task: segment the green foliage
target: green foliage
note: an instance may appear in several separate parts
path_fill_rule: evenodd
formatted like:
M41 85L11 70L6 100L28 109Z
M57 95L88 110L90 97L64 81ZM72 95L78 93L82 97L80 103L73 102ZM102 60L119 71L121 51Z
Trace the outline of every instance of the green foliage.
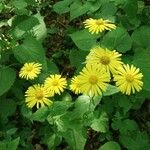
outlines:
M125 29L121 28L118 27L117 29L107 33L104 37L102 41L102 46L108 47L108 48L112 49L116 49L116 50L121 52L124 53L129 50L131 49L132 43L131 37L130 37L128 33Z
M132 38L135 45L135 47L147 48L150 47L150 37L149 39L150 35L150 28L147 26L141 26L141 27L134 31L132 35Z
M88 51L94 46L92 45L96 45L96 36L95 35L91 35L87 30L80 30L82 31L78 31L74 33L73 33L70 35L73 41L78 48L82 50Z
M0 81L1 79L0 85L1 89L0 87L0 96L9 90L13 84L15 80L16 76L16 75L15 71L11 68L4 66L3 65L0 69Z
M95 149L104 150L119 150L123 149L132 150L149 150L150 145L149 143L150 123L149 119L150 79L150 7L148 1L140 0L65 0L57 1L35 0L1 0L0 3L0 93L0 150L14 150L47 149L54 150L58 149L75 150L82 150L86 149L91 150ZM133 64L140 69L143 75L143 88L141 92L129 96L123 95L115 85L112 79L105 92L100 96L90 96L79 94L74 94L70 89L69 85L72 77L79 73L85 65L86 56L89 54L91 47L100 46L121 53L123 61L129 64ZM54 103L50 106L42 107L37 110L35 107L31 109L26 106L25 101L25 91L34 84L42 84L47 77L53 74L60 74L67 79L68 85L63 93L49 98ZM91 34L88 29L84 29L84 21L89 18L98 19L102 18L107 19L114 23L117 27L111 31L105 31L98 34ZM19 77L19 73L22 66L28 62L42 63L42 68L41 72L35 80L24 80Z
M114 150L121 150L121 149L118 143L111 141L109 142L108 142L101 146L102 147L98 149L101 150L111 150L109 149Z
M20 138L17 138L11 141L6 141L0 142L0 150L9 150L7 149L17 150L17 149L19 142Z
M32 37L28 37L22 42L24 43L20 45L15 47L13 50L14 55L17 60L21 63L32 62L37 62L41 63L45 68L46 66L45 67L46 63L46 59L45 55L44 50L40 43L33 38Z
M136 49L134 58L133 63L134 63L141 68L142 71L144 75L143 79L144 81L144 89L150 91L150 81L149 76L150 70L149 72L150 60L149 62L150 56L150 48L148 48L145 50L141 48L140 49ZM142 38L142 35L141 36Z

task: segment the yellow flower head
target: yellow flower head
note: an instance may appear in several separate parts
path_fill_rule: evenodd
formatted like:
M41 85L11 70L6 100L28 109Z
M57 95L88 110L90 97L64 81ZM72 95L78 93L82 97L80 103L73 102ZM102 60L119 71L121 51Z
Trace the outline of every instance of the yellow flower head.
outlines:
M106 91L107 87L108 84L106 83L110 81L110 77L108 73L103 69L101 68L96 67L98 66L89 65L85 65L87 66L83 68L82 73L81 71L79 77L78 75L78 79L80 82L80 87L81 93L86 94L84 95L89 95L93 96L102 95L102 92L105 91Z
M142 90L143 82L141 80L143 76L140 72L139 68L137 68L132 65L130 67L127 63L127 65L123 65L122 67L118 68L118 74L116 75L114 75L114 81L116 81L116 86L118 86L118 87L122 93L127 94L125 95L130 95L131 93L135 93L135 91L136 91L140 92L138 91Z
M100 68L104 68L109 74L111 72L112 74L116 73L116 69L123 64L121 61L121 54L120 54L114 50L112 51L111 51L107 49L108 48L104 49L100 47L94 47L96 48L92 48L90 53L89 54L86 59L86 63L89 64L96 65Z
M30 79L32 80L37 77L38 74L40 74L42 68L42 64L31 62L33 63L25 63L23 67L21 69L19 73L19 77L27 79L27 80Z
M92 34L96 33L97 34L100 32L104 32L102 31L107 30L116 29L116 25L115 25L108 20L99 19L95 19L89 18L91 19L86 19L83 23L85 24L85 28L88 28L90 33Z
M50 77L48 77L45 81L45 87L50 91L52 95L57 94L61 95L59 94L64 91L64 87L65 89L67 85L66 79L61 77L61 75L60 75L54 74L56 75L50 75Z
M70 89L76 94L80 94L81 93L80 88L81 84L80 86L80 80L79 82L78 76L74 76L76 77L72 78L70 86Z
M52 101L48 99L48 97L52 97L51 96L48 90L44 88L44 86L39 84L35 84L37 85L30 86L26 92L25 93L25 98L26 96L25 101L26 102L28 107L31 108L35 106L35 104L38 109L40 106L42 107L46 105L48 105L48 106L52 104Z

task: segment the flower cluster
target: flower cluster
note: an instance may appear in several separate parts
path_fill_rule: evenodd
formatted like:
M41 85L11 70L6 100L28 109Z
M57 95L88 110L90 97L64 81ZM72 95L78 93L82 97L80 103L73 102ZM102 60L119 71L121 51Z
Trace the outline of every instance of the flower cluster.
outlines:
M114 78L112 80L116 82L116 85L121 92L127 95L130 95L131 93L135 93L135 91L139 91L143 89L142 88L143 84L142 79L143 76L139 69L132 65L130 66L129 64L125 65L121 60L121 54L120 54L114 50L108 50L107 48L95 47L91 49L89 54L86 58L86 64L89 65L94 66L89 68L98 68L98 70L106 70L104 71L106 72L101 75L101 77L105 76L105 73L106 73ZM97 34L104 31L104 30L108 30L115 29L117 25L115 25L108 20L98 19L93 19L92 18L85 20L83 23L85 24L85 28L88 28L90 33L93 34ZM75 92L79 90L79 89L75 91L75 89L78 80L78 86L79 87L80 87L80 92L85 93L88 91L82 89L83 84L82 86L83 79L85 81L87 76L90 76L88 72L89 71L83 71L80 75L76 77L76 82L73 79L71 89L74 90ZM94 87L96 88L91 87L89 91L89 92L93 91L92 94L95 95L100 94L100 88L102 92L106 90L106 85L102 84L101 82L101 86L98 83L98 78L96 78L97 73L94 72L96 71L92 69L91 70L92 77L94 76L95 78L94 82L97 86ZM82 79L82 81L78 79L77 81L77 77L78 78ZM83 76L84 73L84 77L82 78L80 76ZM103 85L103 89L100 87ZM89 83L91 83L89 78ZM86 88L88 87L86 83ZM96 74L95 75L92 74L94 73Z
M74 77L71 81L70 89L76 93L77 94L82 93L88 95L96 96L98 95L102 95L102 92L105 92L110 81L115 81L118 88L123 94L130 95L131 93L135 93L135 91L139 91L138 92L142 89L143 83L141 80L143 76L139 69L132 65L125 65L121 60L121 54L120 54L114 50L113 51L107 50L109 49L104 49L100 47L94 47L96 48L92 48L89 54L86 58L86 65L80 73L79 75Z
M115 50L111 50L97 46L91 49L90 52L86 58L85 62L85 66L78 75L73 77L69 86L71 91L72 91L76 94L83 94L91 96L96 96L100 95L107 90L107 86L108 86L110 82L114 81L119 90L124 94L129 95L136 92L142 90L143 83L142 78L143 76L139 69L134 66L135 65L124 64L121 58L121 54ZM41 106L50 105L52 104L52 97L56 94L61 94L67 86L66 78L61 77L59 74L49 75L45 80L43 84L36 84L29 87L25 93L25 101L30 109L36 105L37 109ZM107 30L115 29L117 27L108 20L98 19L93 19L89 18L84 22L85 28L89 28L89 32L97 34L102 31ZM42 64L32 62L28 63L25 63L21 69L19 75L19 77L23 78L27 80L32 80L36 78L41 72L42 68Z
M51 97L52 98L55 94L59 94L62 92L63 92L67 85L67 83L66 79L61 77L61 75L55 74L56 75L51 75L45 79L45 80L44 84L40 85L41 84L34 84L34 85L29 87L25 93L25 102L26 102L28 107L31 108L35 106L35 104L38 109L41 105L42 106L48 105L48 106L52 104L52 100L48 99ZM41 67L42 65L38 63L30 62L32 63L25 63L23 67L21 69L19 75L20 77L25 79L28 80L30 79L31 80L35 79L41 72L42 67Z

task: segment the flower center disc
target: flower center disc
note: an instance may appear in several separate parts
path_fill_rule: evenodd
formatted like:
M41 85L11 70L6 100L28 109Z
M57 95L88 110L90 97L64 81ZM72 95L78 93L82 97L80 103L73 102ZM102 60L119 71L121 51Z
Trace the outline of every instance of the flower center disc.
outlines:
M30 65L26 70L29 72L31 72L33 69L32 65L31 67Z
M58 86L58 81L53 81L52 85L54 86Z
M42 90L38 90L40 91L37 91L36 96L37 99L39 100L43 99L44 95Z
M99 26L104 24L103 21L99 20L97 20L96 22L97 26L98 24Z
M133 75L129 74L127 74L126 77L127 82L132 82L134 79Z
M110 62L110 58L107 56L103 56L100 58L100 62L104 65L108 65Z
M98 81L97 77L93 75L89 78L89 82L92 84L96 84Z

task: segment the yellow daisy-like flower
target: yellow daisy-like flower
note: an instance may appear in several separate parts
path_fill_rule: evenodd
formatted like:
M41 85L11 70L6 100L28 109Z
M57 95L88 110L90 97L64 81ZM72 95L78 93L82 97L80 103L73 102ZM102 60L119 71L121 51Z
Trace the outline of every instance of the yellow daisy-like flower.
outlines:
M132 65L130 67L127 63L127 65L123 65L122 67L118 68L118 74L116 75L114 75L114 81L116 81L116 85L120 90L123 93L127 95L130 95L131 93L135 93L135 91L136 91L140 92L138 91L142 90L143 83L141 79L142 79L143 75L140 72L139 68L137 68Z
M37 63L33 62L31 63L25 63L23 67L21 69L19 73L19 77L22 78L24 78L28 80L29 79L33 80L35 78L40 74L42 68L42 64Z
M90 33L92 34L96 33L97 34L100 32L104 32L102 31L107 30L116 29L116 25L115 25L108 20L99 19L95 19L89 18L91 19L86 19L83 23L85 24L85 28L88 28Z
M111 51L106 48L104 49L100 47L94 47L96 48L92 48L90 53L89 54L86 58L86 63L89 64L95 65L99 67L99 68L103 68L109 73L111 72L112 74L116 73L116 69L123 64L121 61L121 54L120 54L114 50L112 51Z
M81 71L79 77L78 75L78 79L80 82L80 87L81 93L84 93L82 94L93 96L102 95L102 92L106 91L108 85L107 81L108 82L110 81L110 77L109 75L104 69L96 67L97 66L89 65L85 65L87 66L83 68L82 73Z
M29 87L27 91L25 93L25 98L26 96L25 101L26 102L28 107L31 108L35 106L35 104L38 109L40 106L42 107L46 105L48 105L48 106L52 104L52 101L47 98L52 96L48 90L46 89L45 89L44 85L36 84L34 85Z
M80 88L81 85L79 80L78 77L79 76L74 76L76 77L73 77L71 81L70 88L75 94L80 94L81 93Z
M67 85L67 83L66 79L61 77L61 75L56 74L54 75L50 75L50 77L49 77L45 80L45 84L44 84L46 88L50 91L52 95L57 94L61 95L59 94L64 91L64 87L65 89Z

